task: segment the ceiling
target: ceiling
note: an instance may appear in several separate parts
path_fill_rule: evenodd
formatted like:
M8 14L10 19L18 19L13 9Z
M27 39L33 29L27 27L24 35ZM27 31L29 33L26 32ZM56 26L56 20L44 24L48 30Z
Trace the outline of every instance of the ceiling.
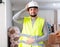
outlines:
M37 2L38 2L38 3L40 7L40 9L60 9L60 0L33 0ZM33 1L31 0L11 0L12 8L13 11L18 10L20 10L25 7L28 2Z

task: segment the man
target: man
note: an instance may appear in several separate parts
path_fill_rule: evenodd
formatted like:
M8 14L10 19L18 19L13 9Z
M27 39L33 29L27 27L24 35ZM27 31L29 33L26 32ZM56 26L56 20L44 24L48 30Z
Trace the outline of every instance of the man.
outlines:
M22 33L20 34L24 34L20 37L19 41L20 39L20 42L18 46L19 47L44 47L44 42L42 41L45 41L47 39L48 35L48 28L46 22L43 18L38 17L37 15L39 8L38 4L36 3L38 2L32 1L30 2L26 5L25 9L24 9L16 14L17 15L13 16L13 20L16 22L19 22L18 18L19 20L19 15L26 9L30 16L28 17L24 17L24 19L20 21L23 21L23 26Z

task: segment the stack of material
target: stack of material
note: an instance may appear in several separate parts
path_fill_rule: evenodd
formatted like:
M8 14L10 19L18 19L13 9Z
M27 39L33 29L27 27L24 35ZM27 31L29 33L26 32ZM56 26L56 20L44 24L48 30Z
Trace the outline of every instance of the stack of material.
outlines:
M51 33L49 36L48 40L48 44L53 45L55 45L59 44L60 46L60 31L56 31L56 33ZM55 46L55 47L56 47L57 46Z
M57 33L52 33L49 35L48 42L50 44L55 44L60 43L60 31L55 32Z
M56 34L56 43L58 43L59 45L60 41L60 32L59 30Z
M10 41L11 43L10 47L18 47L18 41L20 36L20 32L19 28L15 27L10 27L8 31L8 36L10 37Z

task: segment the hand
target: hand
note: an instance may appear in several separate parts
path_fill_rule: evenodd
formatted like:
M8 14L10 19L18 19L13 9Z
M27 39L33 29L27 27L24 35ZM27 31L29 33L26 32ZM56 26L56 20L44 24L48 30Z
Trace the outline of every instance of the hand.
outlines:
M31 44L35 41L35 39L31 37L29 38L28 39L26 43Z

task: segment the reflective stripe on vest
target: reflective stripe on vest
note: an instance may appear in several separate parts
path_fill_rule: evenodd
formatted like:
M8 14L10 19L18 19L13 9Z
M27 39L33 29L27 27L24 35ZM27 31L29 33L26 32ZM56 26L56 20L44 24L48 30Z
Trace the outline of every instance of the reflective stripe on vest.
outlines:
M34 23L33 27L32 27L32 21L31 21L31 17L24 17L23 30L22 30L22 34L27 34L27 35L30 35L32 37L32 36L43 36L43 31L42 30L44 25L44 19L40 18L40 17L37 17L36 21ZM28 37L21 36L19 40L22 41L23 43L19 43L18 47L31 47L32 46L33 47L33 45L37 45L37 47L41 46L41 44L43 44L43 41L34 44L31 44L29 45L29 44L26 44L24 42L26 42L27 39L28 39ZM37 39L37 37L33 39ZM23 41L25 41L23 42ZM23 40L23 41L22 41Z

